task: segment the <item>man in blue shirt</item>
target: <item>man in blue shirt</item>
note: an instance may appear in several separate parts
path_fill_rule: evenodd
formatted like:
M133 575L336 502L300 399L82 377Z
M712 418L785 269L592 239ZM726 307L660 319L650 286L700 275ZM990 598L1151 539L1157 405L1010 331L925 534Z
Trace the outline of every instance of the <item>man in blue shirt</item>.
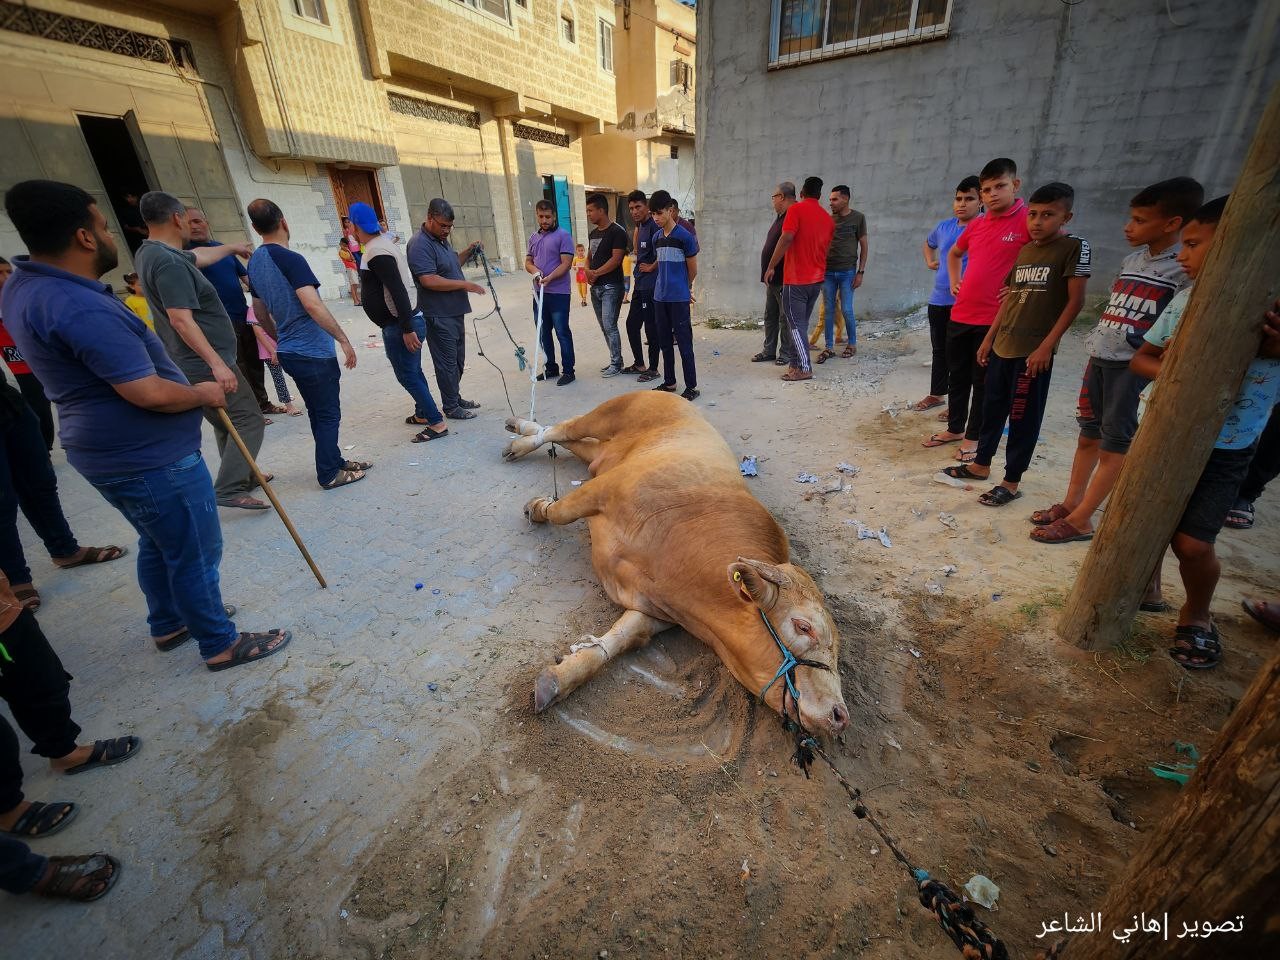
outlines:
M634 224L632 248L635 257L634 290L626 323L626 330L633 357L633 365L623 369L622 373L637 373L639 382L650 381L658 377L658 340L654 327L653 291L657 281L657 256L655 242L662 232L651 214L647 197L641 190L634 190L627 197L628 208ZM642 351L641 331L648 345L648 365Z
M265 389L265 365L259 354L258 342L252 327L247 322L247 308L245 295L248 290L247 270L237 257L227 257L200 269L213 285L231 320L237 339L237 364L249 385L254 399L263 414L285 414L284 407L271 403ZM190 237L185 249L222 246L220 242L213 239L208 221L203 212L198 207L186 207ZM269 335L273 334L273 327L265 326Z
M195 636L208 670L222 670L275 654L290 641L288 630L238 634L221 599L219 580L222 540L211 478L200 454L200 407L225 405L224 389L214 381L191 386L168 356L160 340L98 280L119 262L115 240L93 197L76 186L49 181L25 181L8 190L4 208L31 255L15 262L16 272L4 289L3 314L17 344L58 408L62 440L69 462L132 524L139 535L138 576L148 605L151 634L159 650L170 651Z
M666 392L676 392L674 352L678 345L686 389L680 395L691 402L700 395L697 384L690 311L693 284L697 274L698 241L695 236L678 223L678 207L668 192L659 189L650 197L650 206L661 232L655 241L658 265L657 278L654 291L655 325L663 360L663 382L653 389Z
M279 206L269 199L256 199L246 208L252 224L264 242L249 259L248 272L253 289L266 305L277 325L277 354L281 367L295 380L304 399L314 439L317 481L326 491L361 480L372 463L344 459L338 444L341 417L340 396L340 370L333 351L335 339L343 351L345 367L355 369L357 356L344 331L320 298L319 283L304 257L288 248L290 236L288 225Z
M409 240L406 251L410 272L418 284L418 307L426 319L428 341L445 415L452 419L472 419L479 403L461 398L460 386L465 360L465 315L471 311L468 293L485 294L484 288L465 279L461 267L481 245L474 241L460 254L455 252L449 242L455 216L452 206L444 199L436 198L430 201L427 218L420 231Z

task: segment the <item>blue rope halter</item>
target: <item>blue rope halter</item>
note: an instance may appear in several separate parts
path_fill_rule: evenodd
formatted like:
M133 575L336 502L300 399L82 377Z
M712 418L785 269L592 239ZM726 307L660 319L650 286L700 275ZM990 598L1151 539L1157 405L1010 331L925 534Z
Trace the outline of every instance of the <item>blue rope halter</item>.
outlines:
M770 688L780 679L784 679L787 694L789 693L796 708L797 722L799 721L799 707L800 695L794 681L795 669L799 666L806 666L830 671L830 666L820 662L796 657L783 641L762 609L757 608L760 617L783 657L781 665L773 678L765 685L760 694L762 703ZM786 718L786 697L784 692L782 715Z

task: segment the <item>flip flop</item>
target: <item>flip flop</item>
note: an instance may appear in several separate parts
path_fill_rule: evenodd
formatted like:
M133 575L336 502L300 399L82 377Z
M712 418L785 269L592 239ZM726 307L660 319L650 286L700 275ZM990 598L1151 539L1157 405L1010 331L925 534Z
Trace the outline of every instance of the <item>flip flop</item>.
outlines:
M1280 633L1280 604L1250 599L1244 599L1241 603L1243 610L1251 617L1266 628L1274 632Z
M976 449L967 451L962 449L956 452L955 459L962 464L966 464L973 463L976 458Z
M925 441L920 442L922 446L928 448L932 448L959 442L963 439L962 437L950 438L943 437L938 434L933 434Z
M124 762L132 757L140 749L141 741L137 736L130 735L107 740L95 740L89 759L82 763L61 771L67 775L77 775L99 767L109 766Z
M990 507L1002 507L1024 496L1021 491L1011 491L1003 485L997 485L979 497L978 502L982 505Z
M57 557L52 560L59 569L69 569L88 564L103 563L118 559L127 553L127 548L112 545L102 547L84 547L80 558L69 562L61 562Z
M1049 524L1037 527L1030 532L1030 538L1041 543L1052 544L1057 544L1088 541L1093 539L1095 533L1080 531L1064 519L1059 519Z
M428 428L423 430L411 438L411 442L417 443L428 442L432 440L442 438L449 435L449 431L447 428L439 432L432 431Z
M912 409L917 412L924 412L945 404L945 401L936 397L927 397L912 405Z
M231 648L231 659L226 661L214 664L206 661L206 668L212 672L218 672L249 663L274 655L287 647L291 639L291 633L287 630L274 630L263 633L241 633ZM282 636L284 640L273 648L266 648L266 644L278 636ZM259 652L254 654L247 653L255 647L259 648Z

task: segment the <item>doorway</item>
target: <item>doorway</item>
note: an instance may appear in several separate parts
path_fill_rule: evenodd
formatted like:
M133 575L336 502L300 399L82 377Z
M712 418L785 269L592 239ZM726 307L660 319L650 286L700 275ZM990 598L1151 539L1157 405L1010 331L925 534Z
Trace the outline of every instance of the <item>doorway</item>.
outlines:
M148 234L138 208L138 200L145 193L158 187L148 175L146 162L138 147L139 141L130 127L127 117L76 116L97 171L131 254L135 253Z
M568 181L567 177L556 175L543 175L543 197L554 205L557 217L558 225L572 236L573 232L573 217L570 202Z
M341 215L346 216L352 203L362 202L373 208L379 219L385 219L385 214L374 170L355 168L339 169L330 165L329 173L337 207Z

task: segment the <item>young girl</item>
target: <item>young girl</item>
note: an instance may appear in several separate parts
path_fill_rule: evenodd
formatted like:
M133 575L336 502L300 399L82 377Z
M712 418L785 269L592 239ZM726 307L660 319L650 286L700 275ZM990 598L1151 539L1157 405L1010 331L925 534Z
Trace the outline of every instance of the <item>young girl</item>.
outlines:
M251 305L247 310L246 322L251 325L258 342L260 359L264 360L271 375L278 400L284 407L284 412L291 416L300 416L303 411L296 409L293 405L284 374L277 357L275 340L267 334L256 317Z
M149 305L142 294L137 273L129 273L124 275L124 280L129 294L124 301L127 307L132 311L154 332L154 325L150 315Z
M582 306L587 306L586 258L584 245L580 243L576 245L576 254L572 262L572 267L575 273L575 279Z
M345 236L339 240L339 256L343 266L345 276L349 289L353 305L361 306L361 286L357 264L355 257L351 250L349 238Z

